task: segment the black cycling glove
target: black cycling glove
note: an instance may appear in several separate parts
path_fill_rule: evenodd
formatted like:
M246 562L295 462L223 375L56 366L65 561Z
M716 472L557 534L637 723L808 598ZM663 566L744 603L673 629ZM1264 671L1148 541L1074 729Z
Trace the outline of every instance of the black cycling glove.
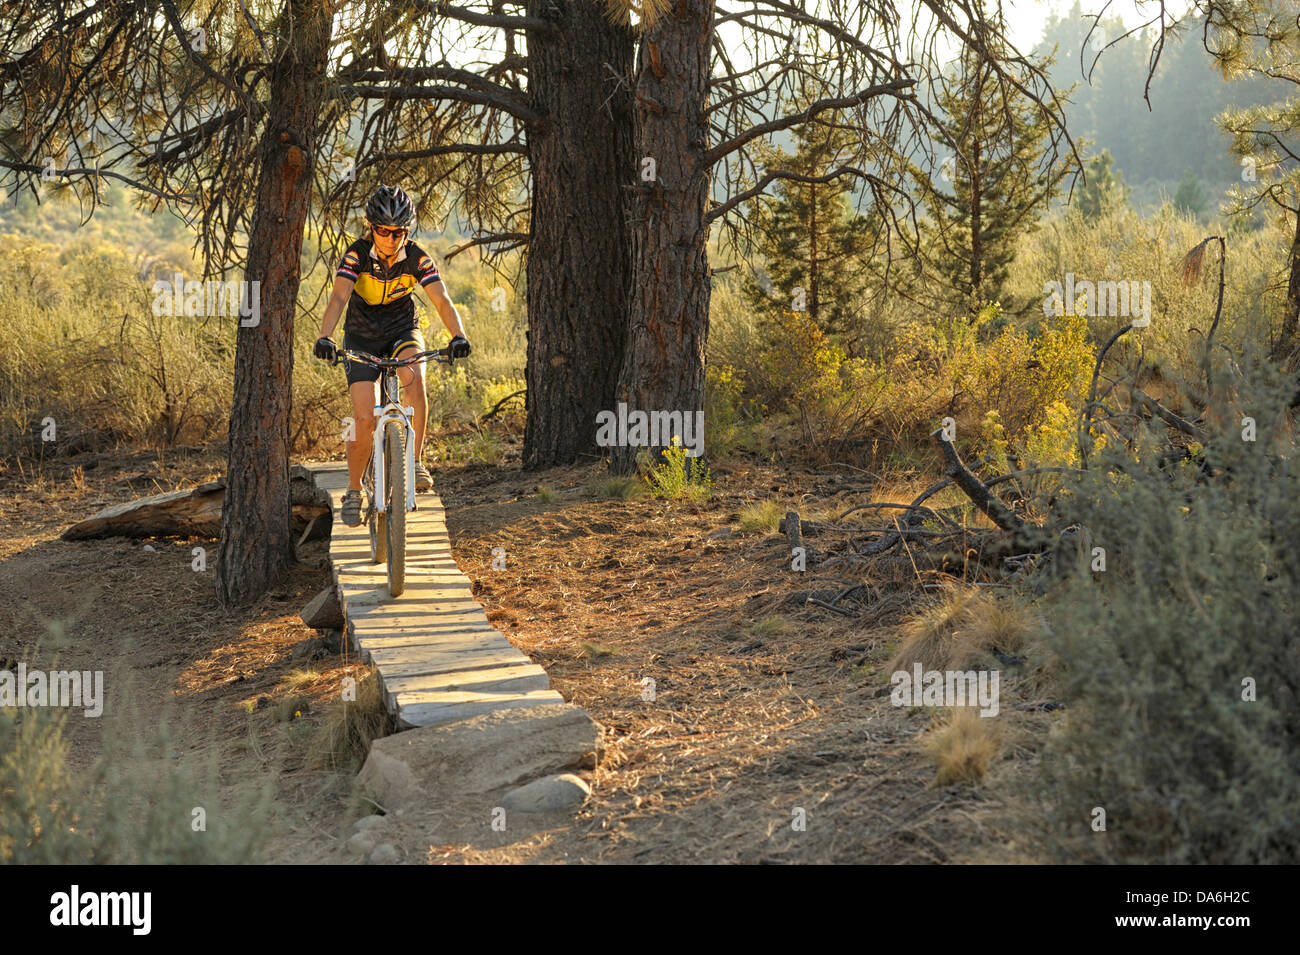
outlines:
M331 362L337 360L337 345L330 337L321 337L316 342L314 348L314 356L319 359Z
M467 339L463 336L458 335L452 338L449 344L450 356L454 359L465 358L469 356L471 352L471 346Z

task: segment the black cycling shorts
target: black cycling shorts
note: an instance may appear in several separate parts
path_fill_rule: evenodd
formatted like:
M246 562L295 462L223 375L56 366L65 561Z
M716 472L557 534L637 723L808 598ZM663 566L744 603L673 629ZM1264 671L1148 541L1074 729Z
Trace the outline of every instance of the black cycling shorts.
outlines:
M395 358L401 350L414 344L416 353L426 350L422 332L417 328L401 332L395 337L383 339L371 339L354 336L351 332L345 331L342 345L344 349L366 352L378 358ZM380 379L381 370L373 365L349 360L344 357L343 361L347 381L349 385L359 382L374 382Z

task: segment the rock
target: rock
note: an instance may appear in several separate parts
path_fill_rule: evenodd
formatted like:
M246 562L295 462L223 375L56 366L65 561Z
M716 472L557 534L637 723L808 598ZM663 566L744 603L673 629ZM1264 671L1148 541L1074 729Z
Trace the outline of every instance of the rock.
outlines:
M358 831L362 831L386 825L388 821L386 816L378 814L372 814L357 820L354 824L354 829Z
M369 855L375 847L379 837L374 831L363 831L354 834L346 843L347 851L353 855L364 856Z
M731 539L740 536L728 526L712 532L704 537L707 540Z
M388 843L384 843L377 846L370 855L369 860L370 864L394 864L400 861L400 857L394 846Z
M582 778L568 773L547 776L533 781L506 794L501 804L507 812L521 812L525 813L574 810L580 807L591 793L590 786Z
M524 708L504 709L453 722L408 730L372 741L369 755L356 780L360 790L391 811L442 804L466 796L491 792L577 766L595 752L602 735L601 727L580 707L564 702Z
M384 737L373 740L366 760L356 779L356 784L361 791L377 797L376 801L386 806L393 806L396 798L411 799L417 795L415 776L410 765L404 759L389 754L386 750L393 747L380 748L379 744L385 739L390 739L395 737Z
M147 552L153 553L157 552L156 548L151 545L147 544L143 546L143 550Z
M345 624L337 590L332 584L322 591L305 606L300 615L307 625L316 629L327 630L341 630Z
M343 652L343 633L342 629L331 629L324 631L320 639L322 647L330 654L337 654Z
M320 640L314 638L301 641L293 646L291 653L291 659L295 661L305 659L314 659L316 651L323 651L323 647Z

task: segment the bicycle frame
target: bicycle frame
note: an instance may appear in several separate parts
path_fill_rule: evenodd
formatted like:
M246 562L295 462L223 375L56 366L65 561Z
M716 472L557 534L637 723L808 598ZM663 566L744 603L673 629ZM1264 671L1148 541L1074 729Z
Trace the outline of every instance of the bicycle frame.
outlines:
M374 406L376 422L373 438L371 464L373 484L373 496L372 505L376 514L386 513L386 489L384 431L387 423L400 420L404 428L406 453L405 469L407 476L405 510L410 511L417 509L414 485L415 449L415 432L411 419L414 413L413 407L401 405L400 396L400 383L396 371L396 367L411 364L418 360L432 360L449 364L453 361L447 349L422 352L407 359L378 360L375 356L349 350L339 350L335 360L336 364L344 357L365 362L381 368L381 403Z
M405 449L406 453L405 469L408 477L406 484L406 511L412 511L417 508L413 478L414 474L415 434L411 419L414 413L413 407L402 405L400 401L399 380L394 370L385 367L382 372L382 390L386 402L375 406L376 424L373 439L372 466L374 489L374 506L377 513L386 513L385 460L384 436L386 423L400 419L406 433Z

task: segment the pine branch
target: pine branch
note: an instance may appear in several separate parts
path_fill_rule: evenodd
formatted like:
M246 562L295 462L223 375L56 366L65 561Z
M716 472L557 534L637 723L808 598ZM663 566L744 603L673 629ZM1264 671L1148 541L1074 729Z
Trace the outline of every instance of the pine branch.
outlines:
M392 86L346 85L338 88L338 97L349 100L358 98L379 100L436 99L456 101L498 109L528 124L543 124L546 119L545 114L535 111L513 96L502 92L492 92L447 86Z
M560 32L558 26L551 21L539 17L495 14L486 14L458 7L454 7L442 0L415 0L409 4L418 12L430 13L478 26L496 27L507 30L529 30L554 36L558 36Z
M913 94L903 92L916 85L916 81L909 78L895 80L866 88L850 96L817 100L805 110L754 126L707 151L703 158L703 165L710 167L729 154L739 149L749 142L777 131L805 123L821 113L831 110L847 108L858 105L880 95L891 95L901 99L913 100Z

